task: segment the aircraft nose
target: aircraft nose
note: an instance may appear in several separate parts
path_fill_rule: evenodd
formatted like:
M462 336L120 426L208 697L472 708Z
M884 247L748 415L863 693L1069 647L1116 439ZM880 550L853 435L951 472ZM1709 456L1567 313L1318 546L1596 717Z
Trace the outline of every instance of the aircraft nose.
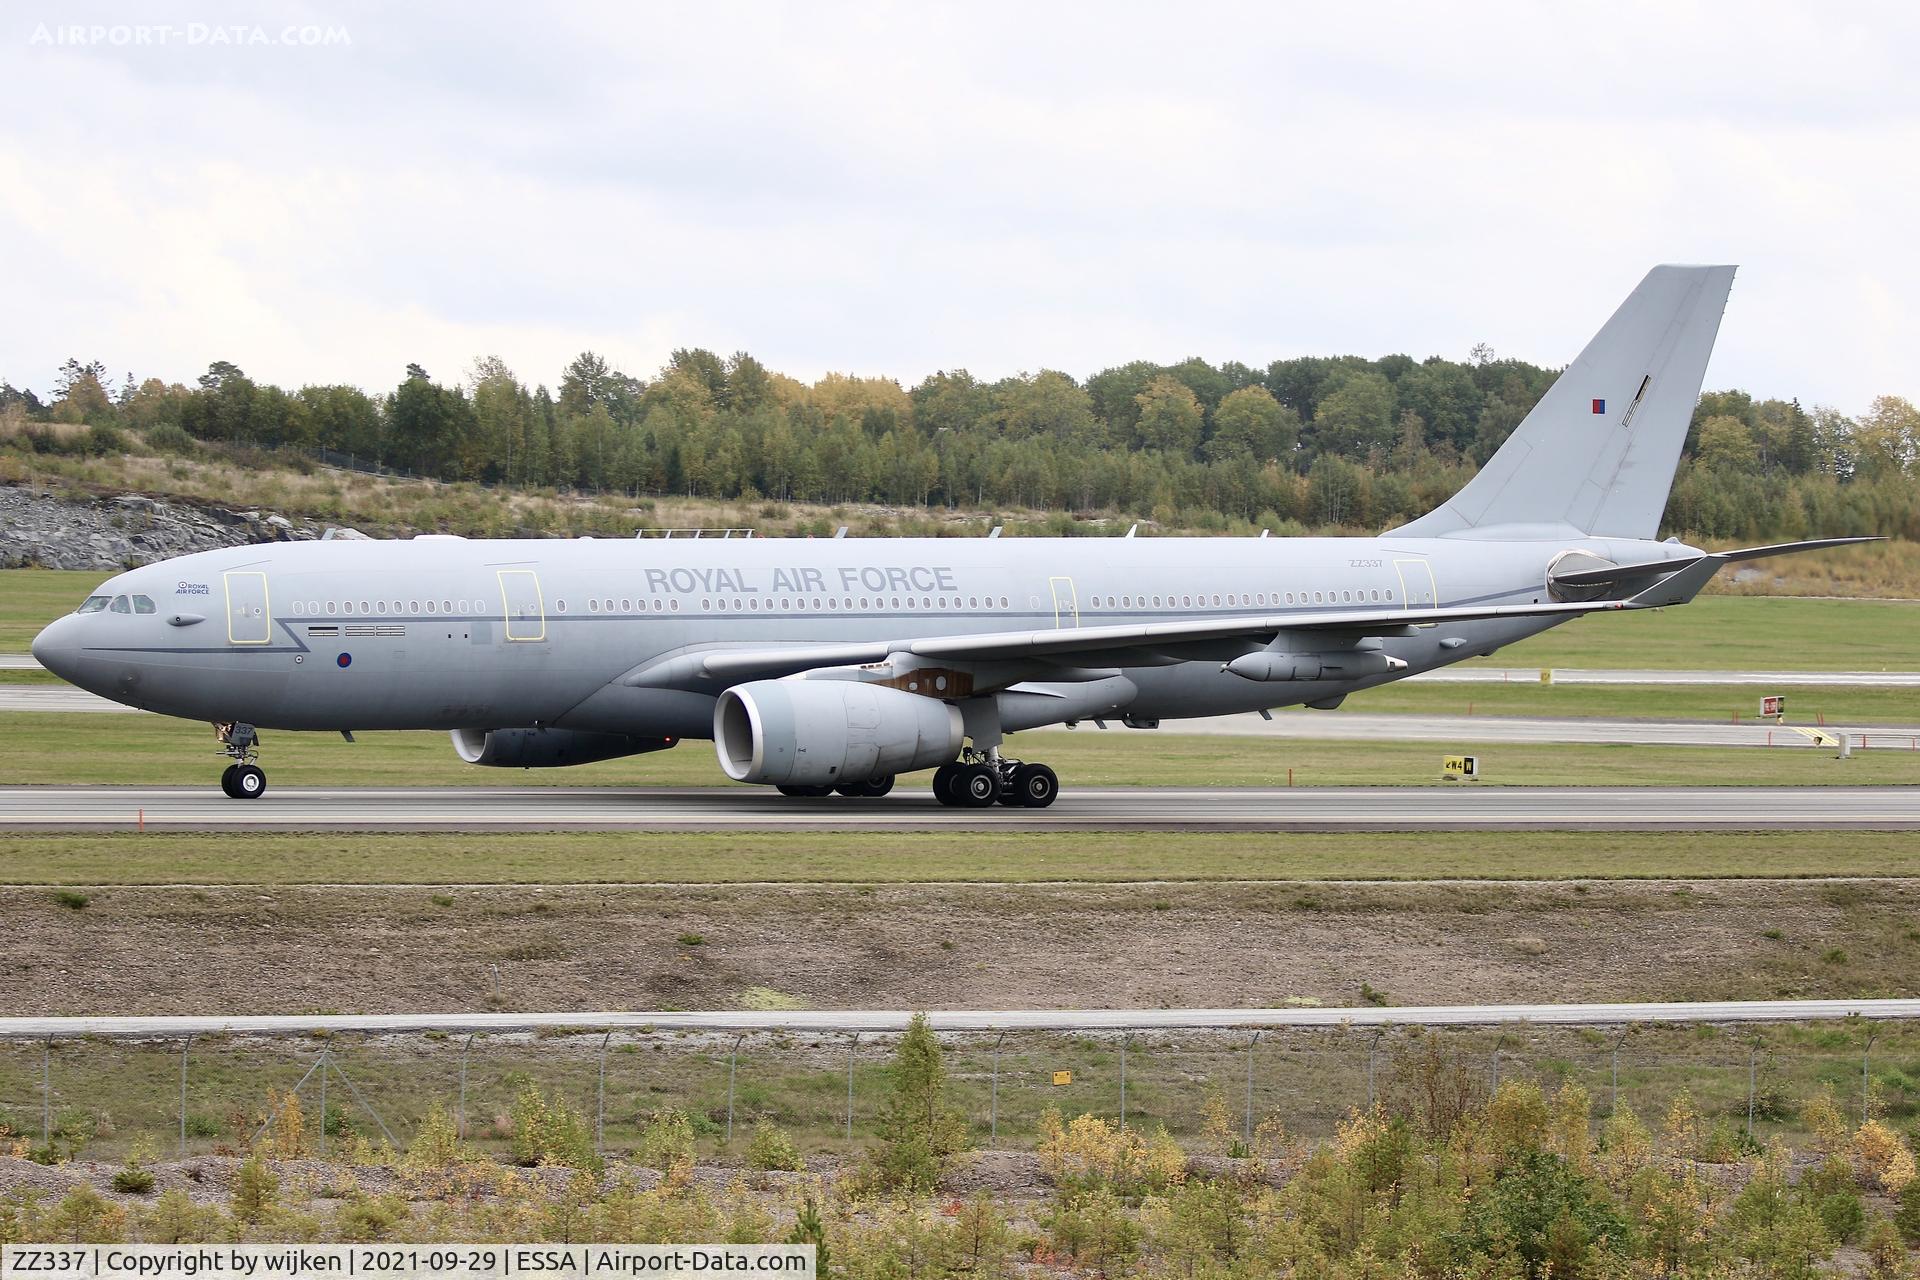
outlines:
M80 647L75 631L79 620L75 615L67 615L56 620L41 630L32 642L31 653L41 666L68 681L74 683Z

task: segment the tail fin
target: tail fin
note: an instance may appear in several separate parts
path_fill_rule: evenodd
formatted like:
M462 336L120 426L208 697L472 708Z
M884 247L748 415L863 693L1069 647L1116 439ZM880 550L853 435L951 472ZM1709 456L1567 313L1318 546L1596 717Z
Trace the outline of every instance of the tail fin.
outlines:
M1656 534L1733 278L1735 267L1662 265L1654 267L1478 474L1446 504L1393 532L1406 536L1532 537L1565 533L1650 539Z

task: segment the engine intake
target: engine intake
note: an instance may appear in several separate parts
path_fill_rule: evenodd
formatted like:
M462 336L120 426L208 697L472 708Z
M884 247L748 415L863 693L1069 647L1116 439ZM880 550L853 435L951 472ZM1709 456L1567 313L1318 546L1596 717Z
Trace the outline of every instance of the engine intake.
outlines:
M460 729L450 732L457 753L465 763L494 767L545 768L577 765L671 748L678 740L674 738L644 738L630 735L544 728L517 728L489 730Z
M837 785L943 765L957 758L964 736L961 712L943 701L886 687L841 680L767 680L738 685L721 693L714 711L714 739L720 764L729 777L740 782L785 785Z

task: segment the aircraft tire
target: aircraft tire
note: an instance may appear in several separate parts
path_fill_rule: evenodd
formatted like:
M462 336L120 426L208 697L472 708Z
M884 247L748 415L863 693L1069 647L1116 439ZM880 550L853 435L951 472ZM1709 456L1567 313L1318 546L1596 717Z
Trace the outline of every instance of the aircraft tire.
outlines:
M259 798L266 791L266 777L263 770L251 764L238 766L234 771L231 795L238 799L250 800Z
M1058 796L1059 786L1057 776L1047 765L1034 763L1023 765L1016 769L1013 778L1013 803L1023 807L1042 808L1050 806Z
M234 777L239 767L236 763L226 767L221 777L220 784L223 791L229 798L237 799L242 798L234 788Z
M798 785L781 784L776 787L777 791L784 796L796 798L818 798L832 794L836 788L830 786Z
M953 794L952 786L954 775L960 766L956 761L939 766L935 771L931 784L932 795L941 805L951 807L958 803Z
M957 805L962 807L983 808L992 806L999 799L1000 785L998 771L990 764L981 763L959 766L951 782L951 792Z
M877 798L887 795L893 788L895 784L895 775L881 775L860 784L855 793L860 796L871 798Z

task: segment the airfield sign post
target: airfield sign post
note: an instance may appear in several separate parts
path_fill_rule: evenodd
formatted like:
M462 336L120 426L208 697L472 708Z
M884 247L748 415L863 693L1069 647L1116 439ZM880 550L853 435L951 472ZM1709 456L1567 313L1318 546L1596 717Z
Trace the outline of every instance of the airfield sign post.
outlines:
M1783 721L1787 703L1786 697L1782 695L1769 695L1762 698L1760 714L1762 719L1771 719L1777 722Z

